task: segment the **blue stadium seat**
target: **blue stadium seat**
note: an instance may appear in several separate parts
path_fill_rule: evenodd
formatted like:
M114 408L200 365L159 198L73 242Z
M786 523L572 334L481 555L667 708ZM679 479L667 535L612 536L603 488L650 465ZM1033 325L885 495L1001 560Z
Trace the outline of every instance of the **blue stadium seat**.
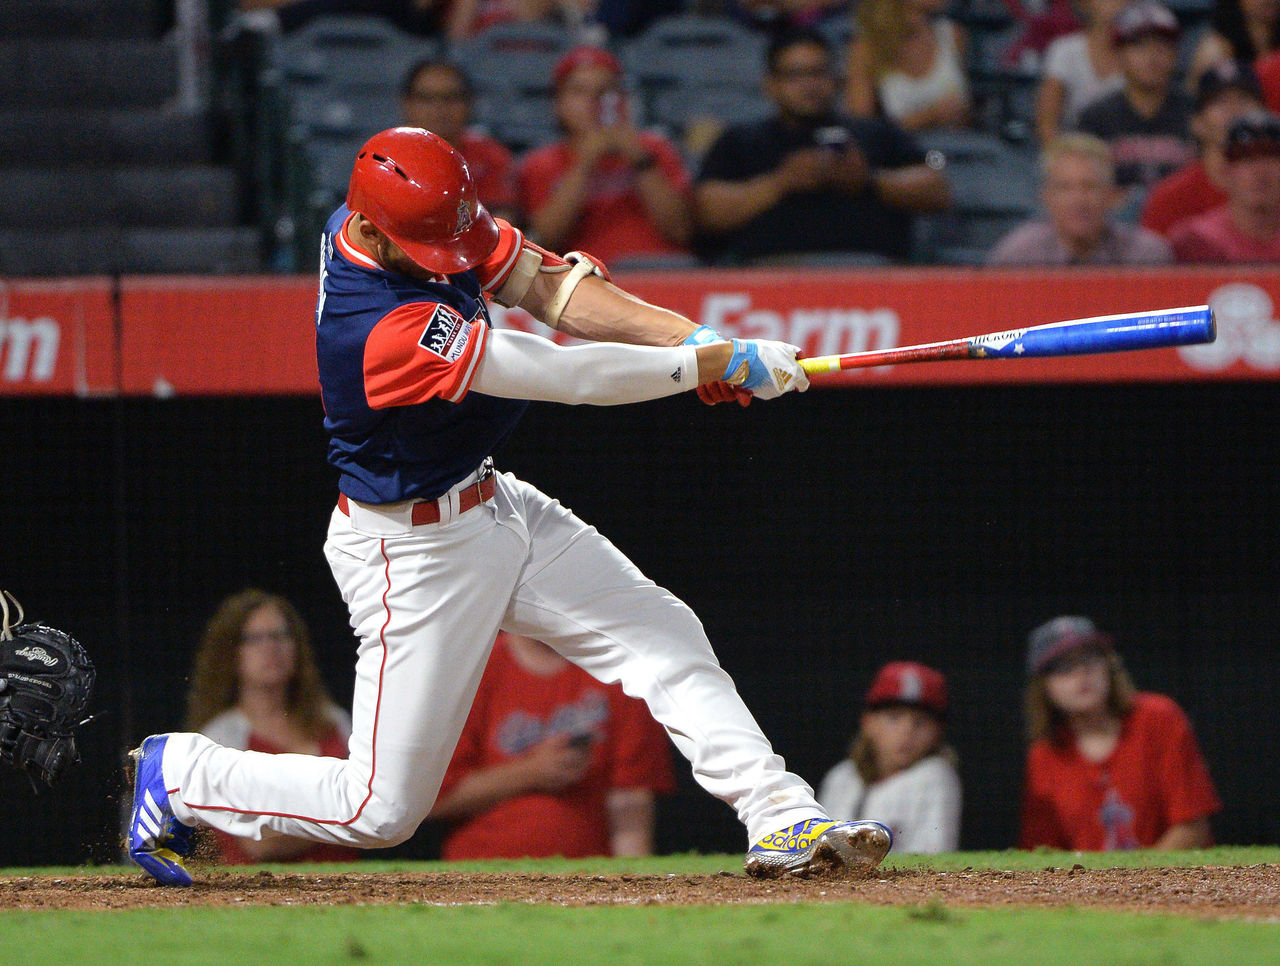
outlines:
M492 26L471 37L454 43L449 50L450 56L462 64L471 65L470 76L478 91L513 90L532 95L548 96L553 86L552 75L556 62L576 44L571 33L554 25L536 22L499 24Z
M765 38L727 17L683 14L659 19L622 48L621 58L629 76L644 89L679 87L690 89L695 85L712 84L757 89L763 77Z

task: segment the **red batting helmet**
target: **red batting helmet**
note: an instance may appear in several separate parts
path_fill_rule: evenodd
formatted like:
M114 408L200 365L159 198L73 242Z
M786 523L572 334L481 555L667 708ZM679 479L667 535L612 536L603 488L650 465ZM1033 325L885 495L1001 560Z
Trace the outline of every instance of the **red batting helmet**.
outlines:
M480 262L496 248L499 231L492 217L478 200L470 172L462 156L442 138L423 129L402 127L385 130L371 137L359 151L350 180L346 206L366 217L422 268L444 274L465 271Z

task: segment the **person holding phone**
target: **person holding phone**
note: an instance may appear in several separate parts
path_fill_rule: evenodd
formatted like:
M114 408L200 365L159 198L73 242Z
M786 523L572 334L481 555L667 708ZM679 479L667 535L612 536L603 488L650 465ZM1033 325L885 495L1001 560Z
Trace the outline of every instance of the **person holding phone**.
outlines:
M693 225L690 178L674 146L658 134L637 129L619 60L604 49L584 45L568 52L553 70L556 116L565 136L562 140L527 154L517 173L519 206L527 215L528 234L548 249L588 251L614 268L630 257L676 256L687 253Z
M656 795L675 790L670 743L641 700L627 697L618 684L604 685L539 641L514 634L500 633L430 818L448 821L441 857L448 860L539 856L646 855L653 851Z
M838 112L838 82L829 43L819 31L799 28L778 35L766 48L764 91L778 108L771 118L729 126L705 154L695 190L702 254L711 261L732 264L823 253L865 253L895 261L908 261L912 254L912 224L915 213L943 209L950 201L950 187L936 151L930 156L896 123L881 117L851 119Z

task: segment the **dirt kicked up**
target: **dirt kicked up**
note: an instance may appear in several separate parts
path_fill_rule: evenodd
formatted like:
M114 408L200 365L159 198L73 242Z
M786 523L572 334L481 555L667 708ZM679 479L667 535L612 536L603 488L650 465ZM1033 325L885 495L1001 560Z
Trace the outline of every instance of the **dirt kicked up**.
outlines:
M270 906L409 904L456 905L519 903L571 906L844 902L919 907L923 916L946 907L1076 907L1219 918L1280 920L1280 865L1089 870L1078 866L1035 871L882 869L867 878L758 881L739 874L628 875L399 872L308 874L211 870L197 873L192 888L159 888L146 876L102 875L0 877L0 909L119 909L248 904Z

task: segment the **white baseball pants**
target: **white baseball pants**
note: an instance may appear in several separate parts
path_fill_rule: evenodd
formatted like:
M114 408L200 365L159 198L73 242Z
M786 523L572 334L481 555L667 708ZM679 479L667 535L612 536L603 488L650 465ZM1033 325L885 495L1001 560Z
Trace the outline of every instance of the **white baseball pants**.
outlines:
M718 662L696 615L678 599L649 580L606 539L560 504L509 474L498 474L495 499L457 515L456 491L442 500L442 522L414 527L406 503L378 508L350 504L350 517L335 510L324 549L359 638L349 759L345 760L301 755L268 755L225 748L200 735L174 734L166 745L163 772L175 815L186 824L201 823L255 840L279 834L365 847L394 845L410 837L430 810L468 713L496 633L500 628L543 641L605 683L620 682L628 694L642 698L691 765L699 785L734 808L752 842L803 819L825 816L805 781L786 771Z

